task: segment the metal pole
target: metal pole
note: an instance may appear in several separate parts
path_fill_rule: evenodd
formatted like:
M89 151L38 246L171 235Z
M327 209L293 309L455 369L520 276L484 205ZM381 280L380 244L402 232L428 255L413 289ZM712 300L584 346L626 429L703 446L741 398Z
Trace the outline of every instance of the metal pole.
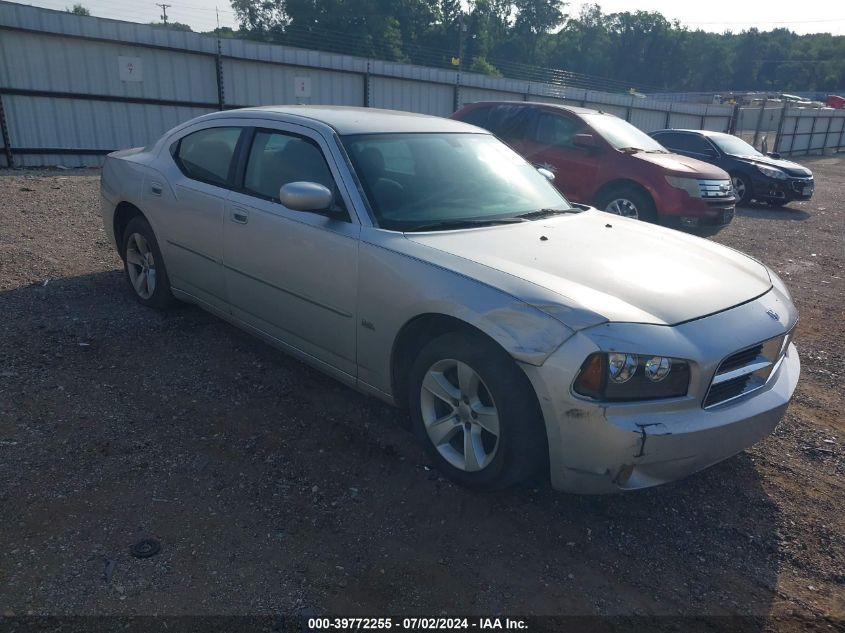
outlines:
M218 36L217 41L217 54L215 58L218 99L218 106L221 111L225 109L225 99L224 80L222 58L222 45L221 40Z
M754 136L752 145L756 148L758 140L762 125L762 122L766 107L767 103L767 99L765 99L760 110Z
M705 104L705 109L704 114L701 115L700 120L700 129L703 130L705 129L706 119L708 111L709 106Z
M843 143L843 137L845 137L845 118L841 117L837 117L841 120L841 129L838 144L836 148L837 154L841 150Z
M817 119L817 116L814 114L811 126L811 130L809 135L808 144L806 150L806 154L809 155L812 149L813 137L814 136Z
M2 135L4 146L4 151L7 163L7 167L14 167L14 158L12 153L11 142L3 103L2 94L0 94L0 135Z
M822 156L824 153L827 148L828 139L831 126L832 122L832 117L828 117L828 124L826 129L825 134L822 150Z
M799 118L798 113L793 117L794 121L792 133L790 136L790 144L788 152L788 156L792 154L794 146L794 143L796 136L799 123Z
M629 104L626 109L626 115L625 120L628 122L632 121L631 120L632 110L633 106L634 98L635 97L631 96L631 100Z
M740 109L741 107L739 102L734 104L734 105L731 117L729 123L728 132L731 134L735 134L736 132L737 125L741 110Z
M781 144L781 136L784 122L786 115L788 105L788 101L784 100L783 106L781 110L781 114L777 129L776 134L775 142L773 148L773 152L779 152L778 148Z
M673 107L673 104L670 102L665 116L664 129L670 129L671 116Z
M371 107L372 99L371 92L372 88L371 75L371 63L368 59L367 64L367 69L364 75L364 107Z

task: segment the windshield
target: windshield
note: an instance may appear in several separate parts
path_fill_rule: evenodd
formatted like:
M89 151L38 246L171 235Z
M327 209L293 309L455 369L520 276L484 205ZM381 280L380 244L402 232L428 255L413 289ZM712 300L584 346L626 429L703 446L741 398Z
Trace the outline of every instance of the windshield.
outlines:
M387 229L403 231L424 230L435 225L494 223L498 220L522 221L518 216L543 210L570 210L570 206L554 186L531 165L492 135L482 134L416 133L412 134L382 134L346 136L343 141L379 226Z
M745 141L737 137L730 135L711 135L710 139L720 150L727 154L738 156L748 156L759 157L764 156L751 145Z
M619 150L634 149L648 152L667 153L666 149L656 141L640 130L629 123L615 116L599 113L584 115L586 122L599 134L614 147Z

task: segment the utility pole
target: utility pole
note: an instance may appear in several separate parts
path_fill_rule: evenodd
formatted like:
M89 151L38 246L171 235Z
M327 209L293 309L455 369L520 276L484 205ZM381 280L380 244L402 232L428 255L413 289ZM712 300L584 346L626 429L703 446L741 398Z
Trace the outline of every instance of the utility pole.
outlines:
M463 64L464 48L464 38L466 30L466 26L464 22L464 14L462 9L459 16L459 31L458 54L458 71L462 70L464 63Z
M167 8L171 7L173 5L161 3L158 3L155 5L161 7L162 11L161 19L166 26L167 24L168 17L166 12Z

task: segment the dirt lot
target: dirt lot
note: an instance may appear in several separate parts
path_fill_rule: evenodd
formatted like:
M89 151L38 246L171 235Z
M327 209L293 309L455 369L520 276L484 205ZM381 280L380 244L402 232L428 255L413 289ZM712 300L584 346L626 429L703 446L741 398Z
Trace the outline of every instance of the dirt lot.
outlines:
M714 239L757 256L786 278L802 315L797 342L804 367L796 398L774 436L741 455L684 481L642 492L606 497L581 497L553 492L546 486L485 494L467 492L437 477L405 427L405 415L346 388L196 308L186 307L164 315L141 307L132 298L98 216L97 171L0 171L0 614L266 614L301 610L323 614L500 614L755 615L752 627L831 630L845 619L845 286L845 158L806 160L817 176L818 189L814 200L775 211L762 206L740 210L734 224ZM149 559L132 558L129 546L147 536L160 540L161 553Z

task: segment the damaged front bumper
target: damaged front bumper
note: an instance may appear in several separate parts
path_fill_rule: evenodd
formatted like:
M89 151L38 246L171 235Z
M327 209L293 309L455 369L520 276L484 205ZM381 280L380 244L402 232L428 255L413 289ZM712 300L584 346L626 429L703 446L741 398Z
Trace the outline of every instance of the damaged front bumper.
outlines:
M728 403L705 410L701 404L720 361L733 352L791 329L798 317L793 307L774 292L757 300L725 312L679 326L666 327L631 324L609 324L578 333L551 356L543 367L524 367L537 392L544 414L548 434L552 487L574 493L601 494L648 487L683 478L740 452L769 435L782 417L797 384L801 364L795 347L790 343L784 358L763 388ZM582 360L595 350L614 351L649 353L690 359L691 365L690 389L685 397L634 403L599 403L576 396L570 389ZM764 311L777 303L784 315L782 322L774 322Z

